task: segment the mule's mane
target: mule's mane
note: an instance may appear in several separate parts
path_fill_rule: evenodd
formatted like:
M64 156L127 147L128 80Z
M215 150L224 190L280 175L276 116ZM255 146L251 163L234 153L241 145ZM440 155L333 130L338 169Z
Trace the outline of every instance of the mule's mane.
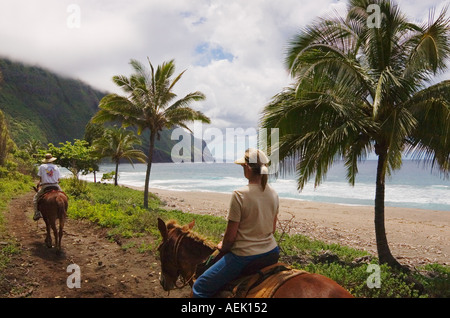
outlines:
M212 249L216 248L215 247L215 244L209 240L204 236L198 233L191 230L188 225L186 225L182 226L178 224L176 220L170 220L166 223L167 229L169 232L172 228L180 232L180 234L186 234L186 238L187 237L191 239L195 242L200 243Z

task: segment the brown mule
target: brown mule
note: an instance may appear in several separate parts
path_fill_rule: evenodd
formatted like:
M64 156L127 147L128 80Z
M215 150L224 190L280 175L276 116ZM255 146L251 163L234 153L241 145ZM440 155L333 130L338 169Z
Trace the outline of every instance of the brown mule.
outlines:
M68 198L65 193L56 189L50 189L43 193L38 202L38 209L41 213L43 218L46 225L46 233L47 231L45 242L48 248L52 248L52 240L50 230L52 230L55 238L55 246L58 252L61 250L61 240L62 240L64 224L67 217L68 202ZM56 224L56 219L59 219L59 230L57 229ZM39 189L35 188L36 192Z
M162 237L162 241L158 248L160 254L161 266L160 282L165 291L169 291L176 288L181 288L189 284L191 288L195 280L197 267L205 261L215 250L212 244L191 231L194 221L182 227L174 221L165 222L158 218L158 227ZM249 288L243 293L227 294L227 297L253 298L353 298L350 293L334 281L324 276L290 268L271 271L271 269L278 269L286 265L279 263L260 270L269 274L265 280L256 284L253 277L249 277L245 284ZM180 276L183 285L176 285Z

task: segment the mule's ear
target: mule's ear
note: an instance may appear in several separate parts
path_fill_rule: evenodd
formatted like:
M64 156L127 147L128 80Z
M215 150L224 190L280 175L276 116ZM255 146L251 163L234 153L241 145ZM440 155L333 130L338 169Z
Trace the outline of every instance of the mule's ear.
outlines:
M168 236L167 229L165 222L160 218L158 218L158 228L160 232L163 239L163 241L167 240Z
M195 218L193 221L188 224L189 229L192 229L194 227L195 223Z

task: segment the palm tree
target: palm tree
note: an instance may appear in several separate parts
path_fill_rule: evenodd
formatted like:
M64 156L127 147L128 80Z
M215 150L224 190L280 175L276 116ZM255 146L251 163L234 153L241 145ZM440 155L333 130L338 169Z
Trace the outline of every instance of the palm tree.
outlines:
M101 157L111 157L112 161L116 164L115 169L115 174L114 183L117 187L118 171L119 164L121 159L127 159L133 166L133 159L136 159L142 162L146 162L147 156L140 150L134 148L134 145L140 143L140 139L131 131L120 128L109 128L105 130L103 137L94 140L93 145L94 150L99 153Z
M148 208L148 192L153 152L156 138L159 137L159 132L165 128L176 126L188 129L186 124L195 120L199 120L206 123L210 122L209 118L199 111L196 111L189 107L192 102L205 100L205 95L200 92L189 93L182 98L175 100L177 96L173 91L175 85L181 78L184 72L172 79L175 69L174 59L162 64L155 70L149 59L150 72L139 62L133 59L129 62L136 73L128 77L121 75L113 76L114 83L122 89L128 96L122 96L115 94L109 94L101 100L99 105L100 109L93 118L93 122L121 122L123 126L135 126L139 135L146 129L150 129L148 156L144 195L144 207Z
M439 169L448 177L450 158L450 80L430 85L431 78L446 69L446 60L450 55L450 19L446 17L446 8L435 20L432 13L427 24L421 25L411 23L401 12L399 7L389 0L349 0L347 18L338 17L318 20L298 33L289 45L286 64L295 80L294 84L276 95L263 111L261 126L268 128L279 127L280 139L279 151L283 169L296 169L298 174L299 191L315 173L315 186L319 185L326 175L329 167L337 160L343 160L347 171L347 179L352 186L358 171L358 163L374 151L378 158L376 177L375 210L375 232L379 261L397 267L401 266L390 252L385 230L384 215L385 177L401 167L403 154L407 154L414 158ZM375 4L380 10L380 24L378 28L367 23L370 16L369 4Z
M21 148L24 151L28 154L34 159L38 156L39 152L43 147L42 142L36 139L32 138L33 139L28 139Z

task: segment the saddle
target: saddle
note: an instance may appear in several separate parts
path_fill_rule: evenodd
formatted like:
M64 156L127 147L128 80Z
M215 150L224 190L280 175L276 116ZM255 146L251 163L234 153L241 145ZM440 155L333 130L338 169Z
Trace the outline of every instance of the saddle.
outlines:
M278 262L279 257L279 253L271 253L253 261L245 267L238 278L229 283L216 294L215 297L226 298L270 298L285 281L304 272L299 270L292 269L285 264ZM196 277L198 277L218 260L221 255L214 255L214 252L207 261L197 267Z
M49 186L45 188L43 193L45 194L49 192L55 191L59 191L59 188L56 186Z
M278 263L265 267L252 275L243 277L232 282L225 287L217 296L223 297L224 296L228 298L271 298L282 284L283 284L288 280L298 275L306 273L306 271L298 270L290 268L288 265L281 263Z
M45 188L43 192L38 198L38 202L42 199L47 195L55 191L63 193L67 198L67 195L57 187L55 186L49 186Z

